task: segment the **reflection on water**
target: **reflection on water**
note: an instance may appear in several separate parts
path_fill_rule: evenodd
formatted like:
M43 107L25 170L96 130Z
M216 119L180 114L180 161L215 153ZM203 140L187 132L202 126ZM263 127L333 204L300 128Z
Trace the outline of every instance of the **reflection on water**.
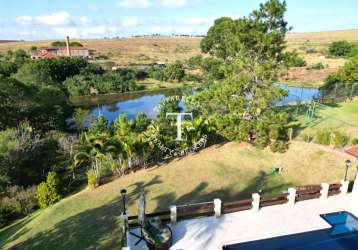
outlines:
M109 104L105 104L99 105L91 110L91 114L95 116L101 114L105 116L108 120L110 122L114 121L119 115L123 114L127 114L130 119L134 118L138 113L142 113L146 114L149 118L154 119L157 115L159 110L158 109L161 99L166 96L163 94L159 94L152 96L146 96L142 97L132 100L125 101Z
M159 111L159 105L162 99L165 97L177 95L182 95L182 91L178 90L160 90L158 91L139 93L135 93L116 95L103 96L87 97L83 97L72 100L73 103L77 106L81 106L91 109L91 114L95 116L102 114L107 118L109 122L113 122L120 114L127 114L130 119L132 119L139 113L145 113L149 118L154 119L157 115ZM293 87L282 84L278 84L276 85L288 91L288 96L277 102L279 106L294 102L311 100L319 97L320 93L318 89L314 88Z
M280 106L291 103L308 101L319 98L320 97L320 93L319 89L315 88L297 87L290 86L283 84L276 84L276 86L278 86L288 91L288 96L285 97L281 100L277 102L277 105Z

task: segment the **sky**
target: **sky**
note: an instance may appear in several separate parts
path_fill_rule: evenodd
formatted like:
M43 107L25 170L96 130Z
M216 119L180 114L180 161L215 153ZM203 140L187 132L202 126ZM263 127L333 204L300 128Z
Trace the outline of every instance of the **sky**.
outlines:
M68 35L75 38L125 37L135 35L145 35L157 33L164 35L177 34L204 35L215 19L224 16L235 18L247 15L253 10L257 8L262 0L0 0L0 40L12 39L35 40L39 39L62 38ZM285 18L293 28L292 32L300 32L321 31L358 28L358 0L287 0L287 12Z

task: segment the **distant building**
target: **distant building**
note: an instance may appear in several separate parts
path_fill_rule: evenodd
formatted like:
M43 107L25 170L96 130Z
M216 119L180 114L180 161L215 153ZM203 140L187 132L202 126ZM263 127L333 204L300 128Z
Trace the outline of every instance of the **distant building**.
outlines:
M87 58L90 56L89 50L87 48L76 46L71 46L70 49L70 56L69 54L66 46L62 46L64 47L47 47L38 49L34 51L33 51L31 55L32 59L45 58L49 58L64 57L69 56Z

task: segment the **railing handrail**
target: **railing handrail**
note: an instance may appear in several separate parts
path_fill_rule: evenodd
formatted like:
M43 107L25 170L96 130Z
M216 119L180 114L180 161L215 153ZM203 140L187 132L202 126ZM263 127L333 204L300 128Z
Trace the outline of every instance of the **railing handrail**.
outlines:
M213 200L208 202L202 202L198 203L186 204L176 206L178 213L178 218L182 219L199 217L206 216L210 216L214 214L214 204ZM253 198L248 198L244 199L235 200L227 201L223 201L221 207L224 214L239 211L247 210L252 208ZM303 201L309 199L319 198L321 195L322 185L308 185L304 186L296 186L296 201ZM284 192L286 193L274 194L266 196L262 196L260 200L260 207L272 206L273 205L283 204L288 203L289 193ZM171 210L165 210L151 213L145 215L150 218L158 216L166 220L170 220ZM328 196L339 194L341 191L342 184L335 183L329 185ZM129 216L127 221L137 220L137 216ZM133 223L128 223L131 225L137 225L136 221Z

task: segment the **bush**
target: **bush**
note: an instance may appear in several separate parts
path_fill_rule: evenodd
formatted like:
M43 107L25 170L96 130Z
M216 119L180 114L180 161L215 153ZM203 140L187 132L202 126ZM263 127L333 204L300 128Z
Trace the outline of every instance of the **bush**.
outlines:
M201 55L197 55L197 56L192 57L188 59L186 63L187 63L188 68L193 69L197 69L201 67L202 66L203 58Z
M149 77L159 81L164 81L168 80L165 74L165 73L164 69L153 67L149 68L148 71Z
M68 78L64 81L64 85L68 91L72 95L86 95L95 94L90 90L95 89L99 95L100 94L119 92L125 92L139 89L136 83L136 73L132 70L118 70L116 71L109 72L102 74L95 74L83 75L81 74Z
M354 140L353 138L351 144L353 145L357 145L358 143L358 138L354 138Z
M3 196L0 200L0 228L5 225L9 224L12 221L27 215L35 210L38 206L36 199L36 189L34 186L26 189L18 186L13 186L8 188Z
M308 48L306 51L307 54L310 54L317 53L317 50L313 48Z
M168 65L165 69L165 74L168 80L174 80L181 81L185 75L185 72L183 64L179 61L176 61L175 63Z
M309 143L313 141L313 136L308 134L304 134L303 137L303 139L304 141Z
M331 137L331 135L330 131L326 130L321 130L323 131L318 131L316 137L315 141L319 144L326 145L330 145Z
M88 186L92 188L96 188L98 185L96 176L93 170L88 170L87 173L87 180Z
M336 91L336 87L340 90L351 90L352 88L352 83L354 87L358 81L357 66L358 68L358 57L354 57L349 61L345 63L343 67L342 67L336 72L329 74L325 81L325 83L320 89L324 91L326 96L330 94L333 95ZM353 95L357 95L354 92Z
M37 187L37 192L36 196L38 200L38 202L41 208L45 208L56 203L56 202L60 200L60 196L58 193L59 188L58 183L58 179L56 173L52 172L49 172L47 178L46 182L44 182L40 183Z
M333 143L334 141L334 146L340 148L345 147L343 146L347 145L349 138L344 134L338 131L334 131L336 132L333 132L334 138Z
M55 41L51 43L51 45L57 47L61 47L66 46L66 42L64 41ZM75 41L68 43L71 45L69 46L74 46L83 47L83 46L80 42Z
M289 52L287 53L285 61L286 61L286 65L289 67L302 67L307 65L306 61L301 57L299 55L297 51L295 50L291 52Z
M332 42L329 47L329 54L335 56L347 56L350 54L353 47L354 46L350 43L346 41L338 41L336 42Z
M358 55L358 44L357 44L353 46L349 54L350 57L357 57Z
M320 62L319 63L313 64L306 69L312 69L319 70L324 69L324 65Z
M285 141L279 140L277 140L272 143L271 142L270 148L274 153L277 152L282 153L286 152L286 151L288 148L288 143Z

